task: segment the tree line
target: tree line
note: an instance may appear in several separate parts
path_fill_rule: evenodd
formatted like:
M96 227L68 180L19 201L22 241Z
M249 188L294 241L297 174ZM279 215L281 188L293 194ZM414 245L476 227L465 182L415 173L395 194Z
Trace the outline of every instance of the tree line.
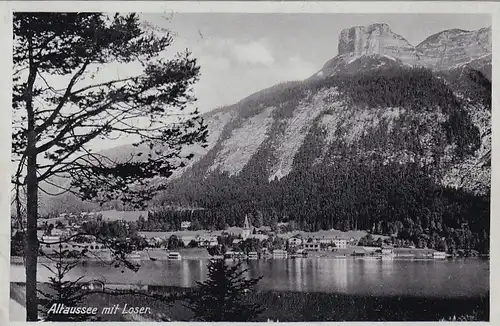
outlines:
M179 229L180 221L192 221L193 229L224 229L230 226L242 226L246 214L254 226L274 224L278 222L291 222L298 230L315 231L334 228L342 231L355 230L367 230L374 234L394 236L418 247L437 248L443 237L450 251L458 249L475 249L484 253L489 251L489 197L470 194L465 191L438 185L415 165L403 166L397 164L368 166L343 163L331 168L313 168L307 171L296 171L279 181L274 181L263 187L252 180L219 176L217 187L206 186L205 190L196 197L187 198L207 209L188 211L164 211L153 214L138 227L150 231L170 231Z
M465 109L466 101L457 97L454 92L477 95L466 99L482 106L478 109L491 110L491 103L479 94L491 94L491 83L477 71L438 73L422 68L393 67L299 83L285 83L257 94L238 104L238 108L250 114L258 107L276 106L280 116L289 116L300 101L307 97L307 93L330 87L337 87L346 95L350 108L374 108L401 107L410 112L433 112L440 109L447 119L428 130L408 115L400 117L389 134L382 125L378 130L370 130L368 135L349 145L339 141L331 144L324 153L324 131L313 126L294 158L292 172L280 180L267 180L270 163L274 160L272 135L265 141L236 177L220 171L206 173L220 148L219 144L193 166L181 179L173 181L159 199L160 203L204 208L196 211L166 211L152 218L147 227L152 230L155 224L175 229L181 220L188 220L198 227L223 229L228 226L241 226L245 215L249 214L254 225L271 225L277 222L293 222L299 230L310 231L333 228L343 230L364 230L383 235L395 235L408 245L435 248L445 242L448 250L473 249L486 253L489 249L489 194L473 194L463 190L443 186L439 181L447 167L441 160L448 145L455 145L453 163L470 156L479 146L479 132ZM416 157L414 162L386 162L382 151L408 151ZM434 143L429 155L421 145L418 136L422 131L431 135ZM225 129L220 143L227 137L232 126ZM315 161L323 152L325 159L318 165ZM272 130L280 130L279 122L274 123ZM425 163L422 159L432 158L431 163Z

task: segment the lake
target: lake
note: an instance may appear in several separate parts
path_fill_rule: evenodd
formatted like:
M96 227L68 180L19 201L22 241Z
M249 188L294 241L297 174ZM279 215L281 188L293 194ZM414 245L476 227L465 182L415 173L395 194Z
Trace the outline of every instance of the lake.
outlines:
M407 295L429 297L468 297L483 296L489 294L489 261L478 259L430 260L366 260L350 258L342 259L323 259L256 260L243 263L249 268L248 276L253 277L264 276L257 287L264 290L340 293L362 295L388 296L395 295ZM206 277L208 260L181 260L177 261L143 261L140 270L136 272L116 268L103 262L86 262L72 270L68 276L73 279L82 276L87 280L98 279L107 283L120 284L158 285L188 287L196 286L196 281L204 281ZM24 282L24 268L22 264L11 264L11 282ZM44 266L39 266L38 277L41 282L47 281L51 274Z

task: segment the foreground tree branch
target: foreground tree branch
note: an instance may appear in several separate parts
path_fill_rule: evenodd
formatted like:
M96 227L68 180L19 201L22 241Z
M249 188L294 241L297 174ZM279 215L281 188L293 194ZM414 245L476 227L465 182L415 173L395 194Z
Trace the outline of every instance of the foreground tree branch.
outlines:
M198 79L199 67L188 51L166 60L164 52L174 40L168 31L146 30L135 14L107 16L100 13L16 13L14 17L13 122L12 158L19 168L11 180L16 186L17 213L21 211L19 188L26 187L27 242L25 246L27 294L27 321L37 321L36 276L38 249L37 228L40 182L55 185L59 190L70 191L85 200L109 201L118 199L129 205L140 207L164 188L165 180L192 155L181 155L183 147L197 143L204 144L207 134L206 126L196 110L188 108L195 100L191 89ZM136 153L128 160L114 159L92 151L94 141L123 137L132 134ZM110 79L108 74L105 79L98 73L107 67L124 65L129 76ZM69 184L61 185L60 176L70 180ZM50 189L40 188L47 193L53 193ZM134 62L139 68L134 74Z

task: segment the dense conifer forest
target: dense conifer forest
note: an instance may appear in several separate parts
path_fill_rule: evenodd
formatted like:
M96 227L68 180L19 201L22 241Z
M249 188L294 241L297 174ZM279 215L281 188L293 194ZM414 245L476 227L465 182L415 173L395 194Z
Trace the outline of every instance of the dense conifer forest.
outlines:
M195 228L222 229L228 226L242 226L245 214L249 214L253 225L270 225L277 222L292 222L294 228L307 231L335 228L341 230L366 230L375 234L394 236L418 247L474 250L484 253L489 251L489 228L490 204L489 195L475 195L464 190L445 187L436 181L441 172L437 159L433 164L423 165L416 162L384 162L375 150L386 146L388 139L400 140L399 147L421 154L411 132L390 135L382 131L374 132L350 146L336 142L328 148L326 158L319 164L313 163L322 150L323 131L317 127L309 133L294 160L292 172L280 180L268 180L269 163L273 160L272 139L265 141L239 174L235 176L220 172L206 173L218 150L219 143L180 179L173 181L160 199L160 204L202 208L193 210L163 211L153 214L138 226L143 230L177 230L183 220L194 221ZM261 106L278 106L278 117L289 117L300 100L310 94L326 88L337 87L347 100L346 105L365 109L370 108L402 107L412 111L432 111L440 109L448 118L441 126L444 137L442 146L436 146L435 157L439 157L445 144L456 143L455 159L473 154L480 145L479 131L464 108L465 101L483 105L484 110L491 110L491 84L481 73L471 69L450 71L439 75L425 69L400 67L353 74L344 74L321 80L285 83L253 95L234 106L245 118L256 114ZM359 155L360 149L375 149L373 156ZM275 120L272 132L279 132L279 119ZM453 92L465 94L465 99L458 98Z

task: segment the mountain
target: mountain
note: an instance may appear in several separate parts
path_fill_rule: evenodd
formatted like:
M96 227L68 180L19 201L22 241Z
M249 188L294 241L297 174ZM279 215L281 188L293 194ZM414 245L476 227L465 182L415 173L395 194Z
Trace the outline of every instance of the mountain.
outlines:
M324 66L314 77L325 77L351 70L355 71L356 67L350 69L349 66L359 66L358 60L367 56L376 56L381 58L380 65L387 64L388 60L393 60L392 64L396 63L413 67L423 67L435 70L443 70L452 69L479 60L485 65L491 66L492 45L491 40L491 27L485 28L475 31L466 31L458 29L447 30L430 36L416 46L411 45L404 37L393 32L387 24L374 24L367 26L357 26L346 29L341 32L338 45L338 56L327 62ZM372 64L366 67L378 67ZM491 78L491 71L488 76Z
M362 133L367 133L367 128L374 128L381 122L391 125L397 120L412 115L412 119L430 119L432 124L447 117L437 118L438 112L429 108L425 114L415 112L404 107L384 107L383 103L373 103L374 99L364 99L363 105L375 105L377 109L372 107L359 109L359 102L354 107L346 102L352 102L351 89L343 89L354 80L369 79L368 74L391 80L395 83L406 75L412 74L410 67L431 69L434 73L431 78L427 73L419 83L429 77L431 85L436 83L448 93L445 97L457 101L472 89L477 94L489 91L491 76L491 28L484 28L477 31L449 30L432 35L416 46L411 45L404 37L393 32L387 24L374 24L367 26L356 26L343 30L340 34L338 44L338 55L326 63L320 71L306 80L279 84L251 95L234 105L216 109L204 115L209 128L208 147L194 146L185 151L195 153L191 166L204 158L202 163L195 168L204 172L218 171L237 176L264 143L273 143L273 156L266 171L268 179L280 178L287 175L291 169L294 158L308 132L316 128L326 128L326 139L334 139L340 127L346 129L346 144L359 140ZM481 135L490 133L491 113L488 107L492 105L487 101L480 105L480 111L472 103L456 106L475 119L473 125L478 128ZM115 158L130 159L130 154L139 150L129 145L109 150L105 153ZM406 89L410 85L399 86L422 102L424 91L420 89ZM482 140L481 151L475 154L479 157L488 151L490 139L485 136ZM489 188L489 181L484 181L483 190ZM368 89L364 86L355 85L363 92ZM325 118L325 111L332 112L331 117ZM187 168L176 172L178 178ZM436 144L426 144L430 151ZM474 89L476 84L481 84L481 90ZM472 76L478 70L483 76ZM345 75L355 75L347 79ZM208 153L212 160L205 157ZM394 71L402 73L400 77Z
M411 45L405 38L393 32L386 23L347 28L340 33L337 55L326 63L321 70L306 80L279 84L251 95L235 104L217 109L204 115L210 131L208 148L192 148L197 154L189 166L177 172L165 192L156 199L161 204L206 208L181 218L196 219L204 226L241 225L246 213L251 213L255 222L258 216L263 216L266 223L278 220L294 222L304 230L331 229L363 229L385 234L398 234L414 242L424 241L430 246L443 237L470 247L484 246L484 234L489 228L489 206L491 159L491 27L476 31L448 30L431 36L416 46ZM114 152L124 155L128 148L122 147Z
M468 93L471 83L479 89L474 92L488 93L490 85L486 77L474 75L475 70L464 67L437 76L425 70L400 67L384 70L364 71L352 76L340 75L332 79L317 80L307 83L287 83L240 102L234 106L211 113L206 116L209 127L213 131L205 154L197 156L192 166L185 171L185 177L192 175L204 176L208 173L225 173L229 176L238 176L258 156L262 155L261 170L269 181L285 177L295 168L298 156L305 146L313 145L318 153L306 158L312 164L326 163L349 152L355 152L355 157L369 159L376 158L386 162L435 164L441 177L439 182L479 193L487 193L490 185L488 165L481 162L491 149L491 117L490 104L484 103L482 95L472 99ZM456 172L463 165L470 167L469 173L458 176ZM314 144L307 144L307 140L312 137L316 139Z
M338 55L327 63L319 72L305 81L280 84L252 95L234 105L210 112L205 116L211 132L208 147L204 153L198 152L196 162L203 158L195 169L207 173L216 171L227 172L230 176L239 174L257 152L268 146L270 153L265 170L269 180L286 176L293 168L293 161L308 135L318 130L323 133L323 152L330 151L332 144L342 142L343 146L351 146L370 137L372 132L389 133L384 141L375 148L366 149L361 146L357 151L381 155L390 160L428 160L440 145L441 170L446 176L440 181L460 187L455 177L449 177L465 159L459 159L451 153L454 146L462 146L462 138L470 140L474 136L458 134L451 136L444 126L456 115L464 115L460 127L476 130L478 135L467 159L476 162L490 150L491 116L490 101L481 101L484 91L489 100L491 67L491 27L471 32L459 30L444 31L431 36L415 47L399 35L392 32L387 24L374 24L369 26L356 26L344 30L340 33ZM388 148L386 142L395 143L396 131L391 128L396 124L402 124L403 129L410 122L417 126L413 141ZM484 193L489 187L489 178L472 178L463 184L479 183L468 187ZM422 152L418 154L408 152L410 144L419 147ZM396 90L406 93L399 94L412 99L392 99ZM449 49L439 62L434 59L439 57L440 49ZM367 93L366 98L354 99L357 91ZM422 67L432 69L435 73L428 73L411 67ZM462 98L472 90L476 96L473 100ZM474 75L475 70L484 71L489 69L489 74ZM447 112L445 106L456 106L455 112ZM370 81L377 78L384 79L389 85L380 85L385 81L375 82ZM324 153L316 158L317 162L325 160ZM407 105L418 106L426 105L417 110ZM432 94L439 89L443 94ZM386 93L387 98L378 98ZM410 137L408 129L405 136ZM419 144L413 144L418 138Z
M400 64L406 64L413 66L420 62L420 55L415 47L411 45L408 41L398 34L392 32L390 28L387 24L374 24L367 26L355 26L341 31L338 43L338 55L326 63L322 69L316 75L316 77L325 77L334 75L346 69L346 67L355 64L357 60L366 56L376 56L385 61L389 60L398 62Z
M471 68L480 72L491 81L492 75L492 55L490 54L479 58L471 60L470 62L465 65L466 66Z
M414 48L421 54L422 61L424 66L434 69L448 69L460 66L484 57L491 56L492 43L491 42L491 27L487 27L476 31L466 31L458 29L453 29L444 31L430 36Z

